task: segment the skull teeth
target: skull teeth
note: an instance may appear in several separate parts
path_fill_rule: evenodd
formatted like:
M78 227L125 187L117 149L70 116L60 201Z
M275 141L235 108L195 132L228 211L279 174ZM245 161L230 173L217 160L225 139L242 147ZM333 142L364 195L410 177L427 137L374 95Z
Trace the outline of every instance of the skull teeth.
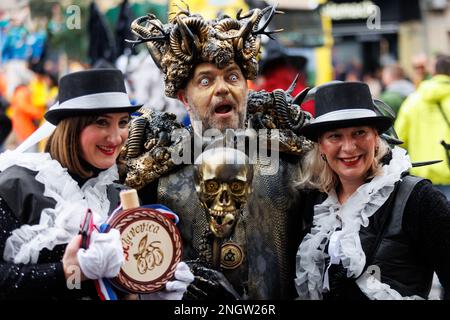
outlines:
M210 209L209 212L210 215L216 217L223 217L228 214L231 214L236 215L237 211L236 210L232 211L224 211L214 210Z

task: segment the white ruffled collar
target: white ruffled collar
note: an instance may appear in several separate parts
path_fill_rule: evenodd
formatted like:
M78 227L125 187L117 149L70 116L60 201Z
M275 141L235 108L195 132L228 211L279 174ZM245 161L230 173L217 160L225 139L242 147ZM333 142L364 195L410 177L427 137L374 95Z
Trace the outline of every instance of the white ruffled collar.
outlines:
M110 205L107 195L107 186L119 178L116 165L104 171L96 177L90 179L80 188L77 183L61 165L58 161L52 159L48 153L21 153L14 151L6 151L0 155L0 171L4 171L8 167L16 165L38 172L35 179L44 185L44 196L55 199L56 203L55 208L47 208L42 211L39 224L33 225L23 225L12 232L5 245L4 260L16 263L37 263L40 251L44 248L53 249L56 245L68 243L79 231L80 223L87 209L91 208L94 214L94 222L99 225L107 219Z
M314 213L313 226L310 233L306 235L299 247L297 254L297 261L295 285L300 299L321 299L326 271L325 261L328 257L332 263L342 263L347 270L347 276L357 278L362 274L366 263L366 257L361 245L359 234L361 226L368 227L369 219L385 202L395 188L395 183L400 180L401 174L411 168L411 163L409 157L404 149L396 147L392 151L392 159L388 165L383 166L381 175L374 177L370 182L360 186L354 194L341 206L334 190L330 193L324 202L314 207ZM329 242L331 249L331 256L324 251ZM340 232L335 230L341 228ZM367 295L365 290L361 288Z

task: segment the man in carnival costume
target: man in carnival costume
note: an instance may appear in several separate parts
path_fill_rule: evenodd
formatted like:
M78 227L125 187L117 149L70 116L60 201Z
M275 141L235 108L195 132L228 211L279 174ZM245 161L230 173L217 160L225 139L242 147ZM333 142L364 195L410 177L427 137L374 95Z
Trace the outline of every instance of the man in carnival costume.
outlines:
M224 16L208 21L199 15L190 13L188 8L175 14L168 24L163 24L152 14L136 19L131 26L133 33L139 37L134 43L146 43L152 57L165 76L165 95L181 100L190 115L192 127L182 129L173 115L147 111L131 121L129 141L122 154L122 168L121 177L127 185L138 189L141 199L146 203L163 203L180 215L179 229L184 242L184 260L191 260L190 267L197 277L184 294L185 299L217 299L225 297L251 299L287 299L296 296L293 284L296 247L299 243L304 223L296 210L299 206L297 194L291 186L296 177L295 169L304 151L308 149L310 143L296 133L309 120L309 116L298 107L306 92L294 98L290 94L295 84L286 91L276 89L273 93L248 91L247 81L256 77L261 34L269 35L275 31L265 31L274 14L282 13L272 7L254 9L246 13L239 12L236 18ZM251 194L242 210L236 210L239 220L225 242L241 251L240 258L231 257L236 263L230 267L222 259L220 267L213 270L211 258L211 233L208 227L207 209L198 199L194 182L194 164L190 146L205 148L205 139L225 132L233 128L233 141L244 139L264 142L270 147L271 165L265 165L261 159L261 143L259 156L254 158L254 174ZM193 142L180 138L178 128L195 138Z

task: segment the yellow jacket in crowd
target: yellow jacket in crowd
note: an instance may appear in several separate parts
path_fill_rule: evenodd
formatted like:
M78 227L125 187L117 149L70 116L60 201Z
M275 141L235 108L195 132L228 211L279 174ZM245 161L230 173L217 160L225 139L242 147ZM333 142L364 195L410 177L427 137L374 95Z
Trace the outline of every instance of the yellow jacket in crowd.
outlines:
M450 77L445 75L437 75L429 80L423 81L419 86L416 92L409 96L402 105L401 107L394 126L400 139L404 141L403 147L407 149L412 161L417 162L432 160L444 160L441 163L432 165L414 168L411 170L411 174L430 179L434 184L445 185L450 185L450 166L448 163L446 151L441 144L442 139L450 145L450 128L438 108L439 103L448 120L450 121Z

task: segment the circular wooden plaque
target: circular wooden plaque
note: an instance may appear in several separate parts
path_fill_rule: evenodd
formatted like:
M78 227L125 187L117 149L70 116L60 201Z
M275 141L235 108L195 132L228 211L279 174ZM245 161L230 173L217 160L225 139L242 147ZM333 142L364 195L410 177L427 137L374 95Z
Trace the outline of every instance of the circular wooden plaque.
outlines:
M174 277L176 265L181 261L182 253L182 247L181 238L178 230L174 223L162 214L155 210L147 208L135 208L133 209L125 210L116 215L110 223L110 226L119 230L125 257L125 261L118 276L112 280L113 284L126 291L132 293L140 293L142 294L154 292L164 288L165 284Z

